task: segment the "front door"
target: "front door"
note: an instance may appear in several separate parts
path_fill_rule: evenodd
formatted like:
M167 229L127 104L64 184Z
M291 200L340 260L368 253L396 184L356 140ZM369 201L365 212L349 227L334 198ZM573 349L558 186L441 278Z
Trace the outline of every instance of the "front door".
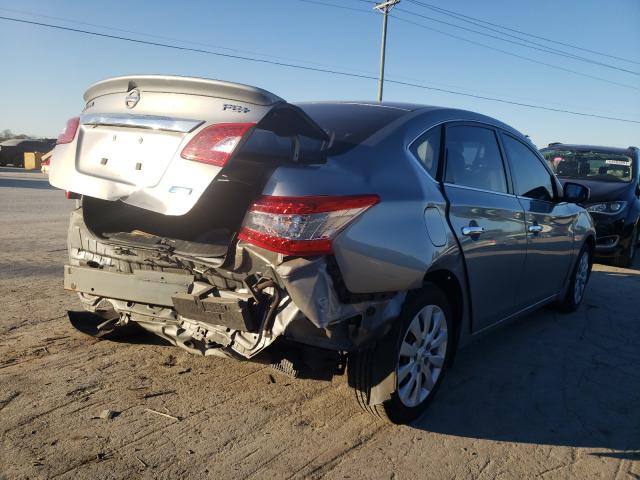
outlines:
M571 266L573 247L573 227L575 208L566 202L558 203L551 172L541 159L531 148L509 134L503 133L501 137L508 158L514 184L514 189L524 210L527 234L527 257L523 276L517 296L517 302L522 309L528 307L560 292L566 281Z
M451 226L459 241L465 260L471 299L472 322L473 330L477 331L492 325L517 311L516 296L518 283L523 271L526 254L526 239L524 213L522 206L511 190L497 139L497 132L491 127L474 124L453 124L446 128L446 158L444 178L444 190L450 205L449 216Z

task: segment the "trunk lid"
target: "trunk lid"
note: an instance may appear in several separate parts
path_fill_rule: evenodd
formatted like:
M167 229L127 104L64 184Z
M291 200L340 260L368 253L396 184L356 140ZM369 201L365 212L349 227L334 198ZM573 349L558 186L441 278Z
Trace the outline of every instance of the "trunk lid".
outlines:
M328 140L326 133L298 108L269 92L255 87L221 81L187 77L145 75L111 78L94 84L85 93L86 106L81 115L78 129L72 142L56 145L50 167L50 183L59 188L99 199L111 201L119 200L129 205L166 215L183 215L190 211L223 170L220 166L184 159L180 155L185 146L201 131L211 125L234 123L255 123L257 128L273 131L280 136L307 136L324 141Z

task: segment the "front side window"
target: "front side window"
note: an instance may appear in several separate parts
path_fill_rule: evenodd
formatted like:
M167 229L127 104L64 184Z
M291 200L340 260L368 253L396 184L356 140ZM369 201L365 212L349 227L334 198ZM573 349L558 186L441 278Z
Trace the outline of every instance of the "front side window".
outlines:
M497 141L494 131L487 128L471 126L453 126L446 129L446 147L447 157L445 181L452 184L503 193L507 193L507 185L504 167Z
M512 172L515 185L516 194L521 196L538 200L552 201L554 197L554 193L552 183L552 177L539 158L526 146L521 142L508 135L502 135L504 146L512 168Z
M412 144L410 149L414 155L424 167L431 177L435 179L437 174L441 134L441 127L435 127L428 131Z
M629 156L617 153L597 152L586 150L546 149L541 152L553 170L560 177L612 182L631 182L633 178L632 165L632 160Z

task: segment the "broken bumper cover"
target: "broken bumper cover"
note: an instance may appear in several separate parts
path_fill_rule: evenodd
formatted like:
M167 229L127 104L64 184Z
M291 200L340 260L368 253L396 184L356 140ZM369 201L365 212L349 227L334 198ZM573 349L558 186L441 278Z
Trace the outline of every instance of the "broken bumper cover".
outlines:
M340 351L354 350L385 332L391 320L397 317L405 297L404 293L356 302L343 302L336 293L325 258L295 259L281 263L272 272L279 295L275 304L275 288L265 290L263 297L256 297L255 292L239 290L234 291L220 290L197 280L194 275L155 270L137 270L127 273L86 266L65 265L64 287L92 299L95 306L105 302L119 313L125 322L132 321L173 343L192 352L207 355L229 356L234 353L246 358L251 358L272 343L278 337L283 336L296 343ZM270 310L274 313L267 326L264 321Z
M105 300L124 318L124 322L133 321L175 344L195 353L214 354L214 350L233 345L233 331L246 335L258 333L258 324L251 309L252 296L225 292L225 297L210 295L214 288L194 281L194 275L159 271L137 270L130 274L103 270L97 268L66 265L63 285L66 289ZM250 337L243 342L238 338L238 352L244 356L252 356L251 350L260 351L262 336L254 336L258 341L252 346Z

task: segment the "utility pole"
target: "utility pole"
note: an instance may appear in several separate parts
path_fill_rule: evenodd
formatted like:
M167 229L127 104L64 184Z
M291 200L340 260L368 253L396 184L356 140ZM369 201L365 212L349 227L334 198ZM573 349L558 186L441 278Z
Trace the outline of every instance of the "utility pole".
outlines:
M375 9L383 13L383 20L382 35L380 59L380 69L378 85L378 102L382 101L383 91L384 75L385 59L386 41L387 29L388 13L394 6L400 2L400 0L387 0L376 5L374 8Z

